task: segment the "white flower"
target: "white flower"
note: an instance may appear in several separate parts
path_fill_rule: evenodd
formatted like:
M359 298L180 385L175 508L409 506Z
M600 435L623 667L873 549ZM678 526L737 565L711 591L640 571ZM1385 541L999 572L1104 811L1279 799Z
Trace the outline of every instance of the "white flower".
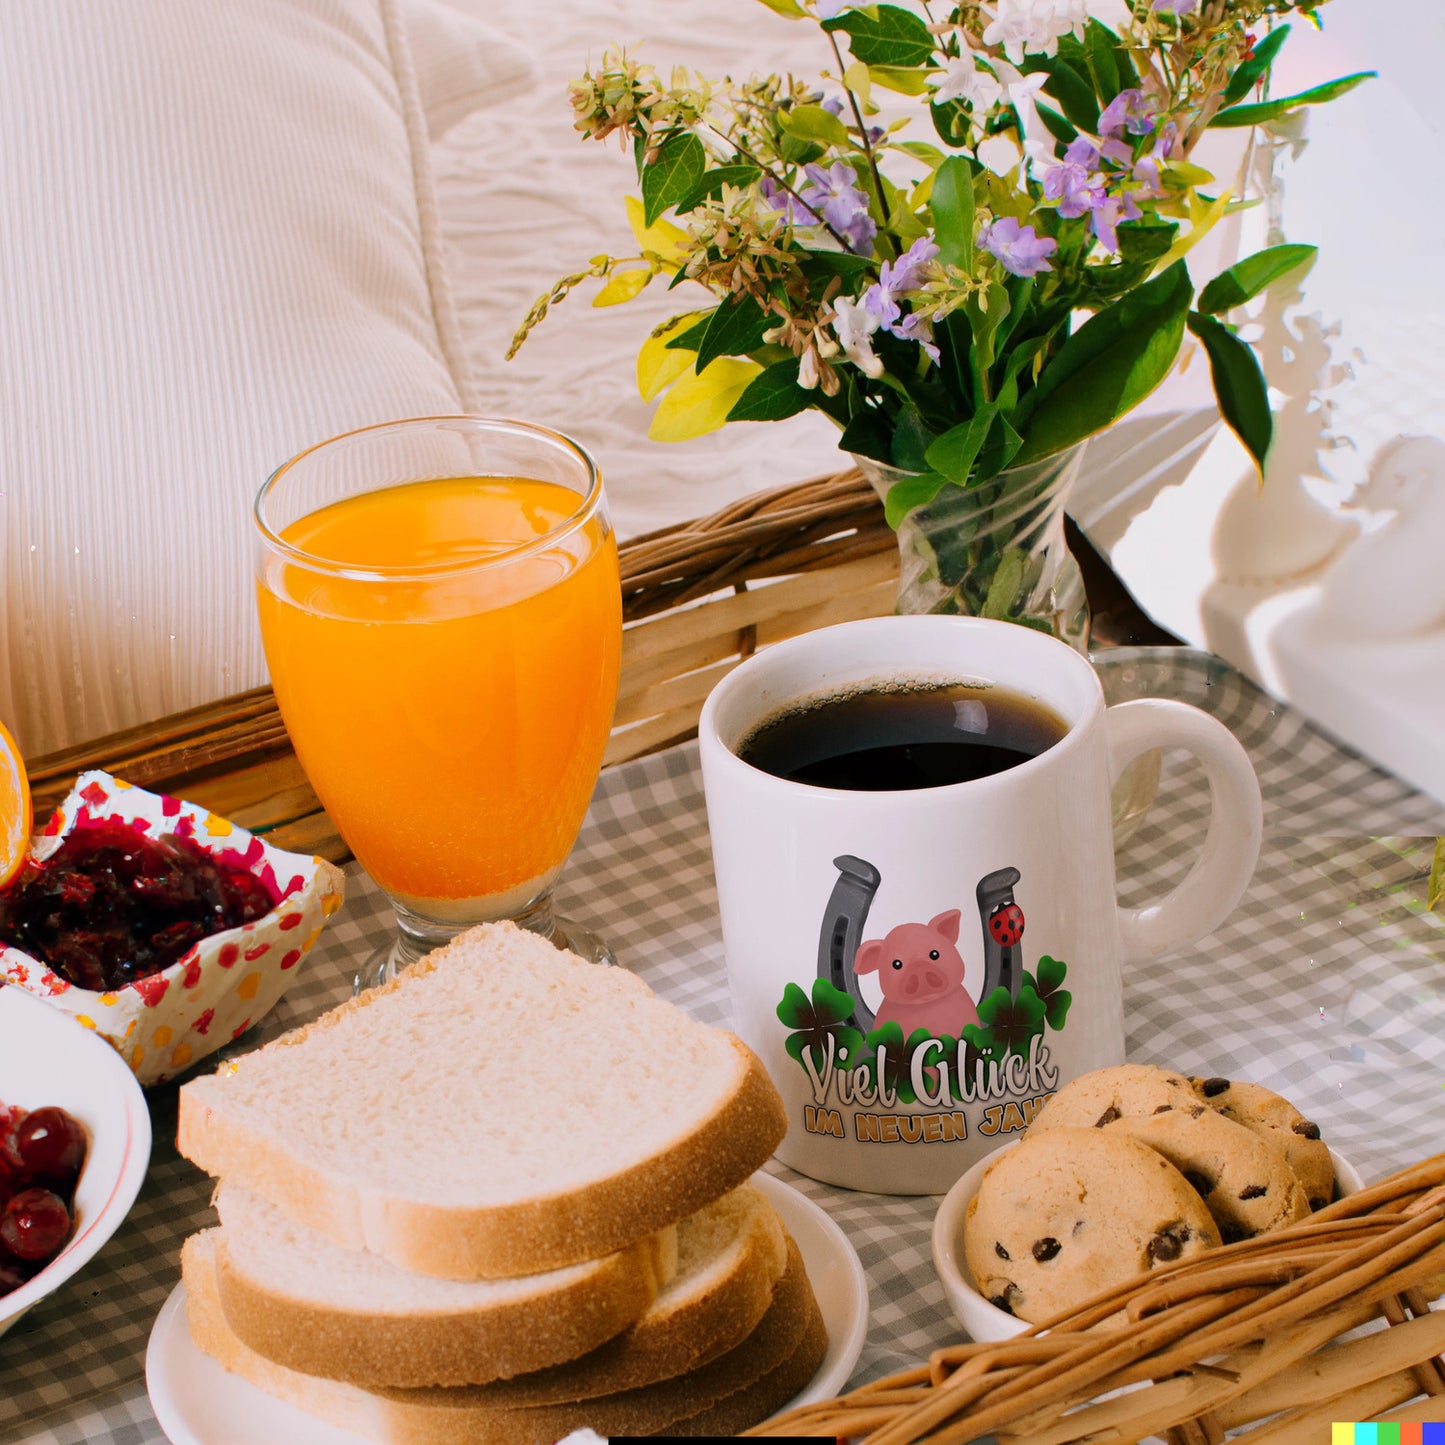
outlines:
M1001 177L1007 176L1019 163L1023 154L1017 142L1009 134L997 134L986 139L979 144L976 151L977 159L992 173Z
M832 327L848 358L868 376L876 378L883 374L884 365L872 350L871 337L880 324L879 316L869 311L861 303L840 297L833 304L834 316Z
M1053 57L1057 52L1058 40L1067 33L1081 39L1087 16L1084 0L994 0L991 12L986 6L984 11L993 17L981 36L985 44L1002 46L1009 58L1016 64L1021 63L1026 52Z
M991 72L978 65L972 54L967 52L962 56L950 61L943 79L936 85L934 104L942 104L955 99L964 99L977 111L986 112L992 109L1003 95L1003 88Z

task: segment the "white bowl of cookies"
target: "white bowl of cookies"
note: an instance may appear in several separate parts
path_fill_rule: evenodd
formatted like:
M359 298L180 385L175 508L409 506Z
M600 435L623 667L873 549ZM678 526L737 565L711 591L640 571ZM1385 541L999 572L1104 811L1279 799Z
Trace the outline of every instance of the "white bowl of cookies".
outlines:
M1306 1220L1314 1210L1363 1186L1357 1171L1323 1141L1318 1128L1281 1096L1254 1083L1189 1075L1153 1066L1127 1064L1086 1074L1064 1086L1042 1109L1024 1137L975 1164L946 1194L935 1217L932 1240L935 1265L954 1314L974 1341L1002 1340L1064 1313L1101 1292L1167 1264Z

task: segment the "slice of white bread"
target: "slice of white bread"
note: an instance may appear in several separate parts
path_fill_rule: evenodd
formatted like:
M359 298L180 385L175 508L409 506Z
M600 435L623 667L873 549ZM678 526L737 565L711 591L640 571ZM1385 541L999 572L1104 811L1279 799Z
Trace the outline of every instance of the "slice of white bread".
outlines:
M678 1263L677 1273L638 1322L588 1354L567 1363L496 1382L475 1394L499 1408L566 1403L639 1387L685 1373L739 1345L759 1323L788 1262L787 1236L777 1215L761 1191L747 1183L677 1225Z
M497 1407L608 1393L683 1372L701 1357L732 1347L750 1331L764 1312L786 1261L784 1230L766 1199L748 1184L673 1227L602 1260L539 1275L498 1281L451 1281L412 1274L371 1253L347 1249L293 1221L275 1206L224 1181L216 1197L223 1227L214 1251L221 1297L230 1327L247 1347L286 1368L368 1386L462 1385L520 1377L496 1402ZM568 1367L560 1382L526 1374L585 1354L588 1362Z
M179 1151L205 1170L251 1190L343 1244L379 1253L407 1270L456 1279L516 1277L600 1257L682 1219L744 1181L771 1153L787 1128L782 1102L757 1057L732 1034L700 1024L624 970L589 964L508 923L472 929L379 987L180 1090Z
M181 1252L189 1328L196 1345L228 1369L269 1394L341 1428L386 1445L543 1445L585 1425L607 1436L684 1431L683 1421L704 1420L710 1412L727 1412L727 1430L737 1430L764 1418L811 1379L826 1352L827 1333L796 1247L790 1240L788 1266L759 1325L734 1349L688 1374L643 1387L585 1401L500 1410L487 1400L487 1392L469 1387L371 1391L287 1369L248 1349L230 1329L221 1304L214 1256L219 1231L211 1230L188 1238ZM695 1433L718 1433L707 1425Z
M216 1194L222 1224L216 1249L221 1295L232 1329L253 1349L292 1368L363 1383L411 1386L483 1382L568 1360L614 1337L644 1314L677 1268L677 1228L671 1226L600 1259L534 1275L501 1280L450 1280L409 1274L376 1254L346 1248L290 1219L284 1210L225 1181Z

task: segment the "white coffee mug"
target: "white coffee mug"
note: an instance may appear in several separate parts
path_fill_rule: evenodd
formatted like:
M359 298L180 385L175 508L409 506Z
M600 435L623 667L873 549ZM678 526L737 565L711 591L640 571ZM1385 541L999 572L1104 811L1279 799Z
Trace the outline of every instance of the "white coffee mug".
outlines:
M846 623L775 644L738 667L713 689L700 720L701 760L735 1026L760 1057L786 1101L790 1128L777 1158L811 1177L855 1189L904 1194L944 1192L975 1160L1022 1131L1051 1092L1074 1076L1124 1059L1121 966L1157 958L1211 932L1233 910L1253 874L1263 826L1259 785L1244 749L1220 722L1182 703L1145 699L1108 707L1089 661L1049 636L1012 624L960 617L901 616ZM1045 705L1066 729L1048 749L998 773L957 783L898 791L845 790L785 780L742 760L738 751L762 724L813 700L900 683L966 683L985 702L996 687ZM1151 748L1185 748L1200 760L1209 782L1213 806L1202 850L1186 878L1160 901L1139 910L1117 906L1111 824L1110 785L1130 759Z

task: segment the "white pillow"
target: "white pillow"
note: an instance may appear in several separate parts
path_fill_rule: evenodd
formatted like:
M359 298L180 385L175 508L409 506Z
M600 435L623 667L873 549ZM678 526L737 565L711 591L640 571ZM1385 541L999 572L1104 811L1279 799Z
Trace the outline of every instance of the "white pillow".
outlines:
M400 416L476 410L441 263L426 136L403 23L393 0L51 0L0 7L0 549L4 594L0 625L0 712L31 756L265 682L251 587L251 502L269 472L301 448L347 429Z
M401 0L401 11L420 101L427 121L430 138L435 142L475 110L516 98L530 88L536 77L536 67L531 55L490 27L442 0Z

